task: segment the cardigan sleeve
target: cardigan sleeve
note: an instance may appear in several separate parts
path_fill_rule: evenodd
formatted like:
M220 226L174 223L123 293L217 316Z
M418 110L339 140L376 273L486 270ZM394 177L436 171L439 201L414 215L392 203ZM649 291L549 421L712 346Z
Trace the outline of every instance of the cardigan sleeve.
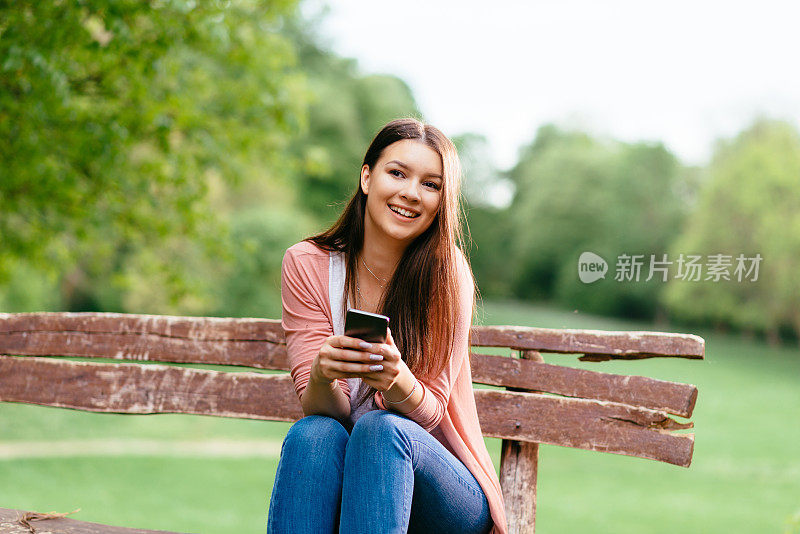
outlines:
M298 398L301 399L310 378L312 364L325 340L334 333L328 310L327 295L328 291L320 272L321 267L314 264L315 257L296 245L287 250L283 258L281 281L282 315L282 326L285 333L290 372ZM337 379L338 384L346 396L350 395L348 384L345 379ZM313 246L301 242L300 245ZM327 270L327 262L323 264Z
M459 253L458 288L459 294L457 300L455 334L454 342L446 364L440 375L433 379L427 380L418 379L419 385L422 389L423 395L421 403L413 410L404 415L415 421L428 432L436 428L445 414L454 382L459 375L463 366L469 357L469 333L472 321L472 317L474 293L474 282L467 262L463 255ZM382 409L387 409L381 392L376 392L375 397L376 405Z

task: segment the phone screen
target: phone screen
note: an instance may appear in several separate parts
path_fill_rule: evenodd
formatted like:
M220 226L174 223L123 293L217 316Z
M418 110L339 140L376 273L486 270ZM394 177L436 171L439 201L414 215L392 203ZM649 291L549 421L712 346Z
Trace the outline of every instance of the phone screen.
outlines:
M383 315L363 311L350 308L347 312L345 324L345 336L358 338L368 342L377 343L385 343L388 330L389 318Z

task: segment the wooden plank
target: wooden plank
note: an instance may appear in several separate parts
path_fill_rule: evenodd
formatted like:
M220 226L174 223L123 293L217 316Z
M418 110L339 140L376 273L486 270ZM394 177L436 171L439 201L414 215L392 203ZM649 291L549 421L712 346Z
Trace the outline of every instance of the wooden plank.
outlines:
M279 320L251 318L188 317L180 316L90 312L71 313L67 312L36 312L30 313L0 314L0 333L27 332L41 331L48 332L63 332L70 331L91 333L144 334L153 334L165 337L210 341L225 340L268 341L274 343L284 343L284 334Z
M0 356L0 401L20 402L100 412L136 414L179 413L268 420L294 421L304 416L290 377L287 373L270 375L250 372L231 373L160 365L112 364L45 359L41 358Z
M21 402L101 412L144 414L157 413L184 413L267 420L294 421L303 416L290 376L285 374L271 375L250 372L230 373L160 365L116 364L54 360L45 358L0 356L0 401ZM671 434L665 430L691 427L692 423L680 424L671 419L663 412L616 403L529 393L476 390L475 395L481 427L485 436L522 441L546 443L636 456L687 466L691 459L693 436L689 434Z
M7 534L29 534L33 531L19 521L24 518L38 533L45 534L56 532L66 534L179 534L171 531L155 530L147 530L112 526L95 523L81 521L65 517L60 517L44 519L40 517L45 515L38 512L0 508L0 532Z
M279 345L286 342L279 320L248 318L187 317L109 313L38 313L0 314L0 334L43 332L76 332L136 336L149 335L167 338L202 341L261 341ZM473 346L497 346L523 350L536 350L547 352L584 354L584 358L597 360L614 358L631 359L665 356L703 359L705 343L701 337L687 334L648 332L626 332L591 330L554 329L502 326L474 326L472 330Z
M549 444L647 458L689 468L693 451L694 435L673 433L667 431L693 427L692 423L677 423L662 412L615 403L529 393L506 392L493 390L475 390L476 403L482 430L485 436Z
M471 354L472 382L520 389L546 392L566 396L609 401L659 410L683 417L691 417L697 396L697 387L693 385L659 380L643 376L619 375L548 364L538 361L491 355Z
M521 350L532 350L555 353L577 353L627 359L654 357L676 357L702 359L704 355L704 340L698 336L687 334L635 331L626 332L614 331L564 329L551 329L515 326L485 326L472 328L472 346L508 347Z
M503 439L501 449L500 483L506 505L507 524L509 534L533 534L535 530L536 498L537 494L538 460L539 444L533 443ZM520 358L529 362L544 362L542 357L538 351L520 351Z
M262 340L216 340L163 337L153 333L133 334L90 332L57 332L33 331L29 332L10 332L0 333L0 354L34 356L61 356L122 359L136 361L151 361L205 364L234 365L265 369L289 370L285 345Z

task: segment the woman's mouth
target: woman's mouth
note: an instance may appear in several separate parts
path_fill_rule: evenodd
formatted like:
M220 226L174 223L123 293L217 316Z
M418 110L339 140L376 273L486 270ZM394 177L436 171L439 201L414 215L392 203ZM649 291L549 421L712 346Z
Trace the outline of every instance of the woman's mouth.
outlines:
M417 217L421 214L393 205L389 205L390 210L399 215L407 219L412 219Z

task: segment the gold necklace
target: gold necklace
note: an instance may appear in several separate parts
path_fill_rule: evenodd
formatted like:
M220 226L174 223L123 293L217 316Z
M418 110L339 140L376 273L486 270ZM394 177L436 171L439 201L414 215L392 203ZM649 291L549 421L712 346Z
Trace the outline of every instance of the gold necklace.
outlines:
M371 270L368 266L363 258L363 257L359 258L361 259L362 263L371 275L378 281L380 286L383 288L386 283L388 282L385 278L381 278L376 275ZM383 284L380 283L383 282Z

